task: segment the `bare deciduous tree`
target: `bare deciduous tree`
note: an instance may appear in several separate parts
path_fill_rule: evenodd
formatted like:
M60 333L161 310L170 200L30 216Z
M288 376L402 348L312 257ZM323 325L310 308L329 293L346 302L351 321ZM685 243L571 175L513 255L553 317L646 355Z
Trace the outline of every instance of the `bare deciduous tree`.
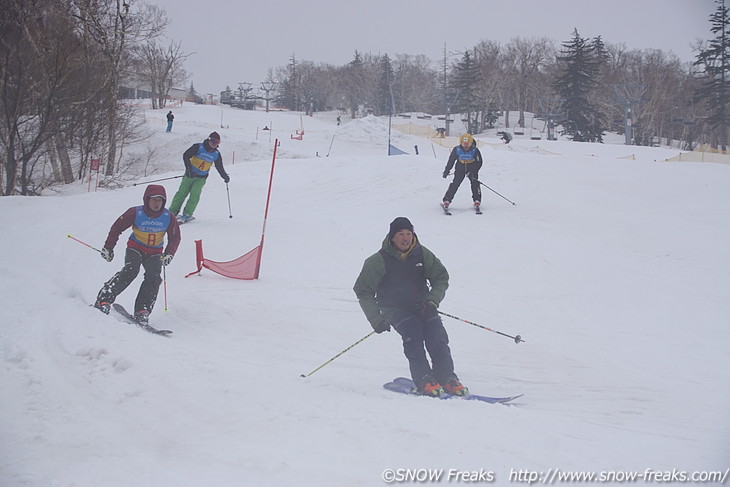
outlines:
M134 113L117 102L122 67L128 65L131 41L138 42L159 35L167 20L161 9L144 5L138 10L128 2L112 0L0 0L0 78L0 147L2 174L0 194L36 194L49 184L71 182L84 176L89 157L107 157L107 173L114 173L116 164L123 156L124 144L139 137L133 119ZM183 55L173 45L171 53L179 58Z
M157 39L150 39L134 49L136 61L133 65L139 75L147 80L150 86L152 95L152 109L165 108L170 89L175 85L183 85L187 79L187 74L183 67L183 63L190 55L183 52L180 42L171 41L166 48L161 46Z
M70 0L72 4L72 13L79 23L79 27L89 39L95 42L107 65L105 84L101 85L108 99L106 163L105 173L109 176L114 174L117 160L118 132L118 115L117 104L122 72L129 60L128 45L142 42L147 39L157 37L167 24L167 19L162 9L142 3L140 8L135 7L139 2L132 0Z
M509 41L505 47L504 59L507 64L506 70L512 74L511 81L519 115L517 123L520 127L525 127L525 111L533 109L536 99L542 97L541 87L546 86L546 80L544 75L548 66L554 61L556 51L551 41L547 38L527 39L518 37Z
M34 172L38 167L38 158L50 147L49 143L57 131L61 129L73 98L78 67L74 59L81 45L73 36L72 26L63 14L64 5L62 1L18 0L2 0L3 17L0 23L0 94L0 111L3 116L0 125L0 139L3 151L4 185L2 194L30 194L34 192L31 187ZM70 165L63 159L58 173L66 183L72 180Z

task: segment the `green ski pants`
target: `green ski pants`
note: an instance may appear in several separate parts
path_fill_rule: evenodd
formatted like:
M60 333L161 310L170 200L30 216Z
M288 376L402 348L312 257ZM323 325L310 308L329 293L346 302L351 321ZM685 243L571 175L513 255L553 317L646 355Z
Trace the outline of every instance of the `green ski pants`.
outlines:
M199 202L204 184L206 184L207 178L193 178L186 176L184 176L180 184L180 186L171 203L169 209L174 215L178 214L183 203L189 194L189 197L183 211L183 215L192 216Z

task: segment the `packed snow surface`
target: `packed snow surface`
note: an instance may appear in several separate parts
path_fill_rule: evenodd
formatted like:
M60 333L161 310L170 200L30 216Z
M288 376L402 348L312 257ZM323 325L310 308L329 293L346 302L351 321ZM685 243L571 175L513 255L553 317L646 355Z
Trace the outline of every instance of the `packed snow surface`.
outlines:
M518 475L564 472L726 472L730 465L730 250L730 165L663 162L677 150L624 146L620 136L603 145L520 138L504 146L493 132L477 136L485 161L480 180L516 205L483 187L483 216L474 215L466 182L452 204L453 216L444 216L438 205L449 181L441 178L450 147L392 130L391 143L410 154L387 157L388 119L371 117L335 124L336 113L315 114L248 112L225 107L184 105L175 109L173 133L165 133L165 110L144 112L151 138L128 150L140 154L156 151L148 171L114 189L88 190L87 180L43 197L0 197L3 258L0 262L0 484L4 487L103 487L376 486L429 472L488 473L496 486L519 482ZM396 332L369 337L308 377L301 378L371 332L351 289L365 258L378 250L391 222L397 216L409 217L421 242L440 258L450 272L450 287L440 310L501 332L521 335L525 344L444 316L458 375L473 392L486 395L524 395L511 406L404 396L382 389L382 383L409 373ZM232 178L228 188L213 170L193 222L182 227L183 243L169 268L150 322L175 331L170 339L153 335L90 308L101 285L122 266L125 232L111 264L67 234L101 249L110 225L126 208L140 204L146 181L182 175L182 152L217 129L225 165ZM274 144L279 141L259 280L228 279L205 269L195 276L195 240L202 240L206 257L220 262L234 259L260 244ZM141 276L117 300L131 310ZM170 201L181 179L163 180Z

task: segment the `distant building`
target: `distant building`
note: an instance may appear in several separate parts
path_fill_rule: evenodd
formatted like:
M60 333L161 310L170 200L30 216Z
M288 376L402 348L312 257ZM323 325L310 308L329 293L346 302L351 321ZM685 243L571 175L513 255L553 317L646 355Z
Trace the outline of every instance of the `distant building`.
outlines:
M152 93L150 83L142 77L135 73L127 73L123 78L121 82L118 94L121 99L151 99ZM184 101L187 97L187 90L178 88L171 88L167 96L168 99L179 101Z

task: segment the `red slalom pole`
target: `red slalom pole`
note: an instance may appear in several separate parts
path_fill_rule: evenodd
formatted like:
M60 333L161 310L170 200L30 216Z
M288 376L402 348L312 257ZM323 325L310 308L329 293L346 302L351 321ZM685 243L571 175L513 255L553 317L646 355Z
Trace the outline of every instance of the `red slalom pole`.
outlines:
M101 253L101 250L97 249L94 247L76 238L69 234L67 234L67 237L72 239L73 240L98 252Z
M258 279L260 269L264 240L267 219L268 215L274 170L277 149L278 143L278 139L275 139L269 184L263 224L262 233L256 264L254 279Z

